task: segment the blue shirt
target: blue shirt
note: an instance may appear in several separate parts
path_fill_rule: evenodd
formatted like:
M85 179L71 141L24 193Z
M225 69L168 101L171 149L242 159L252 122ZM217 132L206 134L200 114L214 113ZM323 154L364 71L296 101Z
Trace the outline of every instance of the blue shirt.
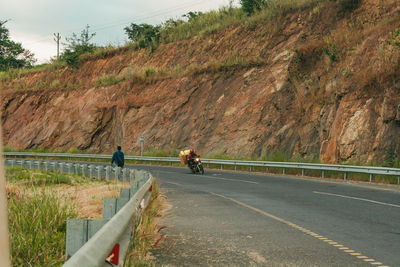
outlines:
M112 158L111 164L116 163L118 167L123 167L124 165L124 153L122 151L118 150L119 151L114 152Z

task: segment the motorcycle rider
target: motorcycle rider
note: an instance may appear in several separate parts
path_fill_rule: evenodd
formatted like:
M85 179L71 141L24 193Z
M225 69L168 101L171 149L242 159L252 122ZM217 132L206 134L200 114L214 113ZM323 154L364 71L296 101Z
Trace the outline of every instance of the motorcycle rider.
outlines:
M188 167L191 169L192 167L193 162L194 164L194 160L196 157L200 157L196 152L195 154L195 150L192 148L190 148L190 153L186 156L187 160Z

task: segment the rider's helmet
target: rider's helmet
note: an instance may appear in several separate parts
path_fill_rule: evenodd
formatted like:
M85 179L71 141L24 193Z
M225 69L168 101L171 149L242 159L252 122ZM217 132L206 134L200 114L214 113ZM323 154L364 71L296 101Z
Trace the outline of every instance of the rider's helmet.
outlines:
M194 149L192 148L190 148L190 153L194 153Z

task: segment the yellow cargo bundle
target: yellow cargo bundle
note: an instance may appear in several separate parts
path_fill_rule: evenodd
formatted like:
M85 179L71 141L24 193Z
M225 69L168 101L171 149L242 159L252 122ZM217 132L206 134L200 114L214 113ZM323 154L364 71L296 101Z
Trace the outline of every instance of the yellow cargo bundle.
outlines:
M186 165L187 163L187 159L186 157L190 152L189 148L188 150L186 150L180 151L179 157L180 159L182 164Z

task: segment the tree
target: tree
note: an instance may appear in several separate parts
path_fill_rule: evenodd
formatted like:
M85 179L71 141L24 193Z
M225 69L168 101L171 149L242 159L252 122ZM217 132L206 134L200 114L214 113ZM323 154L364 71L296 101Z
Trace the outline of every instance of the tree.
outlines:
M124 29L129 39L135 43L137 43L139 48L142 48L151 47L152 49L159 44L160 40L161 32L160 34L161 27L159 26L154 26L147 24L140 24L140 25L132 23L129 27L125 27Z
M245 12L249 15L256 11L258 11L265 7L267 3L267 0L240 0L240 3L244 12Z
M90 42L92 38L97 34L95 33L89 33L89 24L81 32L79 36L74 32L71 37L66 38L67 43L63 45L67 46L61 56L61 59L65 61L69 66L73 66L78 67L79 61L80 56L86 53L93 53L97 47L96 45Z
M15 41L10 40L9 34L9 30L4 26L7 21L0 21L0 71L6 71L11 68L32 67L36 60L33 53L23 48L21 43L13 42Z

